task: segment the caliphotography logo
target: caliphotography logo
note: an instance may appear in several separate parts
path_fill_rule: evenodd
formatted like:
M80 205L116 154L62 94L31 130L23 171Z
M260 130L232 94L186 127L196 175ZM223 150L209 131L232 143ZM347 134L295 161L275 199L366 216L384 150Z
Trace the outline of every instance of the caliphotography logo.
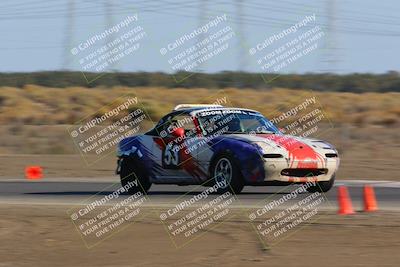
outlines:
M400 2L393 0L374 1L296 0L272 1L250 0L213 1L203 0L120 0L106 1L84 0L16 0L0 2L0 241L0 266L99 266L103 267L148 266L328 266L399 266L400 136L400 64L397 51L400 46Z

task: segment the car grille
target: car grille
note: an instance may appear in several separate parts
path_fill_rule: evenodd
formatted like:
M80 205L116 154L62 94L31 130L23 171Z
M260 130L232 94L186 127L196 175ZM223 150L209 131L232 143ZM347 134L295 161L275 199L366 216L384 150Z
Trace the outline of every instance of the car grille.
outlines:
M312 177L326 174L328 171L327 169L323 168L318 169L316 168L304 168L300 169L285 169L281 171L281 175L295 177Z
M328 158L332 158L337 157L339 156L335 153L327 153L324 155Z
M283 155L279 154L269 153L271 154L263 154L263 157L266 158L283 158Z

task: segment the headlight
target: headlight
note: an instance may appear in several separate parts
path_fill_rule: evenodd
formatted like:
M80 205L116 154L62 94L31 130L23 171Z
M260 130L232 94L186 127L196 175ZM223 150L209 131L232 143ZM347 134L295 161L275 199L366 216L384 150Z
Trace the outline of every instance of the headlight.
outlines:
M253 142L254 145L258 146L261 150L262 154L264 154L271 150L272 147L268 144L264 142Z
M320 148L325 149L329 149L336 150L334 146L329 143L325 141L317 140L319 141L313 141L312 143Z

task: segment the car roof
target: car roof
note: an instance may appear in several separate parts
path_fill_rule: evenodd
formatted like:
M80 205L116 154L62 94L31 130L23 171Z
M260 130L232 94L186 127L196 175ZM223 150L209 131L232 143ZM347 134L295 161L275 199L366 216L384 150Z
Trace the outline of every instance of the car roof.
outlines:
M226 107L222 107L213 107L212 108L208 107L207 108L201 107L194 107L175 110L163 116L160 121L163 121L166 117L170 116L183 115L189 115L195 117L197 117L197 114L201 112L207 111L226 110L237 110L248 111L261 114L261 113L255 110L248 109L244 108Z
M197 114L201 112L207 111L222 110L237 110L248 111L261 114L263 116L261 113L255 110L247 109L243 108L227 107L204 108L200 107L194 107L192 108L186 108L173 111L163 116L158 123L158 124L162 123L161 124L165 123L165 119L169 117L170 116L175 116L183 114L184 115L189 115L193 117L197 117Z

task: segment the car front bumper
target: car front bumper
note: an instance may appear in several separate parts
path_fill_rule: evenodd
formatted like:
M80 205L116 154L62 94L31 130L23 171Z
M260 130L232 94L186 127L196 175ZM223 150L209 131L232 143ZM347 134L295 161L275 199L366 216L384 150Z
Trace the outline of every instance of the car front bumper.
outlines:
M286 159L282 158L283 159L264 160L264 166L265 174L264 181L299 182L297 183L302 183L310 181L326 181L330 180L337 170L340 162L339 158L327 158L322 162L315 163L308 161L291 162Z

